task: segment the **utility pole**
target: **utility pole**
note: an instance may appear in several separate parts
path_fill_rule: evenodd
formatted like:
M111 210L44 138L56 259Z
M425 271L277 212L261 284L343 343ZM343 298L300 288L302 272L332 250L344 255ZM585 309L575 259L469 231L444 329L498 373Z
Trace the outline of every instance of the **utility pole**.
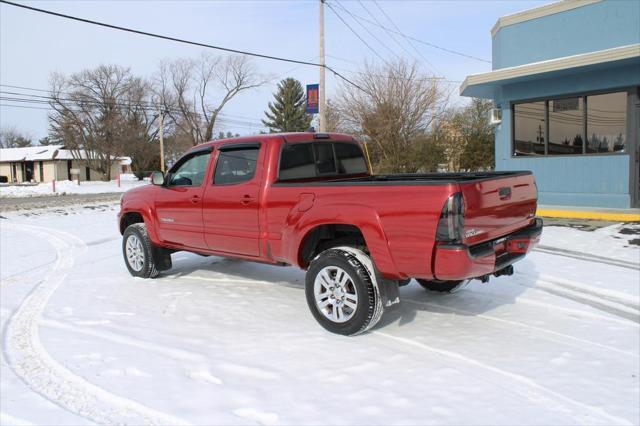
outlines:
M164 116L166 111L160 106L158 106L160 122L159 129L159 133L160 155L160 168L163 173L165 172L164 148L163 136L164 124Z
M320 0L319 3L319 58L320 68L319 91L319 132L326 132L326 113L325 92L326 88L325 83L325 51L324 28L324 0Z

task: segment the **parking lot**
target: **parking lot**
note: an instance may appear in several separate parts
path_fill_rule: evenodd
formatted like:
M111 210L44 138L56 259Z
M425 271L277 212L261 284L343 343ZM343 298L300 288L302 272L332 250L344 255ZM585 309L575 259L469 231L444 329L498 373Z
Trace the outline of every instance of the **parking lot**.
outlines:
M117 204L109 202L44 210L4 212L0 221L3 352L2 359L2 423L77 424L105 423L198 424L514 424L639 424L640 325L638 225L602 224L585 228L557 222L545 228L541 248L516 266L516 275L474 283L459 293L445 295L427 292L414 283L401 289L402 306L366 335L348 338L327 333L311 318L303 294L304 271L220 258L174 253L174 268L153 281L131 278L123 263L115 216Z

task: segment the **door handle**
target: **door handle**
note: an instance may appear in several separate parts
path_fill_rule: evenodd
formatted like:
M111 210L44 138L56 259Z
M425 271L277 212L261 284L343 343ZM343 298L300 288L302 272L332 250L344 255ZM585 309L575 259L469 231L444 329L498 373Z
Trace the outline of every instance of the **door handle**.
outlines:
M244 196L241 200L241 204L246 205L247 205L254 201L254 198L249 195L244 195Z
M192 199L190 199L193 204L197 204L200 200L200 197L196 195L195 195L190 198Z

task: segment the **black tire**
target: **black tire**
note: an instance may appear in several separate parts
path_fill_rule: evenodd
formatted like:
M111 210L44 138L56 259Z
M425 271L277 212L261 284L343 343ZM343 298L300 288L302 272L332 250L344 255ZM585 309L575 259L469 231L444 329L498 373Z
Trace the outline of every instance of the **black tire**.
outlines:
M305 280L305 293L307 302L313 316L322 327L333 333L344 335L355 335L363 332L374 326L382 316L383 308L380 295L366 268L362 264L354 255L346 251L338 249L329 249L320 254L311 264L307 272ZM325 267L337 266L348 274L355 288L358 298L353 316L345 322L335 322L328 318L320 310L316 303L314 292L315 279Z
M153 245L148 235L146 227L144 223L136 223L127 227L123 235L122 248L125 264L131 275L143 278L154 278L158 276L159 272L155 264L153 256ZM134 236L141 244L141 253L143 257L141 268L139 269L131 265L127 255L127 241Z
M464 283L464 281L440 281L432 280L416 279L420 286L427 290L432 291L438 292L447 293L454 291L457 287Z

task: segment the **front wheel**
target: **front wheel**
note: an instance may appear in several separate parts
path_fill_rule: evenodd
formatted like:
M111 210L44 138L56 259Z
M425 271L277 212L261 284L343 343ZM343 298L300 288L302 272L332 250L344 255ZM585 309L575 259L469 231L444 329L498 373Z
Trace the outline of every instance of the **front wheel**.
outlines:
M346 251L338 249L329 249L322 253L317 259L313 261L307 272L305 282L305 292L308 305L315 319L327 330L334 333L344 335L354 335L365 331L373 326L380 319L382 307L381 299L374 282L368 271L360 261L352 254Z
M125 263L131 275L143 278L154 278L158 276L159 272L155 264L152 251L152 243L148 235L146 227L144 223L136 223L127 227L123 235L122 249Z

